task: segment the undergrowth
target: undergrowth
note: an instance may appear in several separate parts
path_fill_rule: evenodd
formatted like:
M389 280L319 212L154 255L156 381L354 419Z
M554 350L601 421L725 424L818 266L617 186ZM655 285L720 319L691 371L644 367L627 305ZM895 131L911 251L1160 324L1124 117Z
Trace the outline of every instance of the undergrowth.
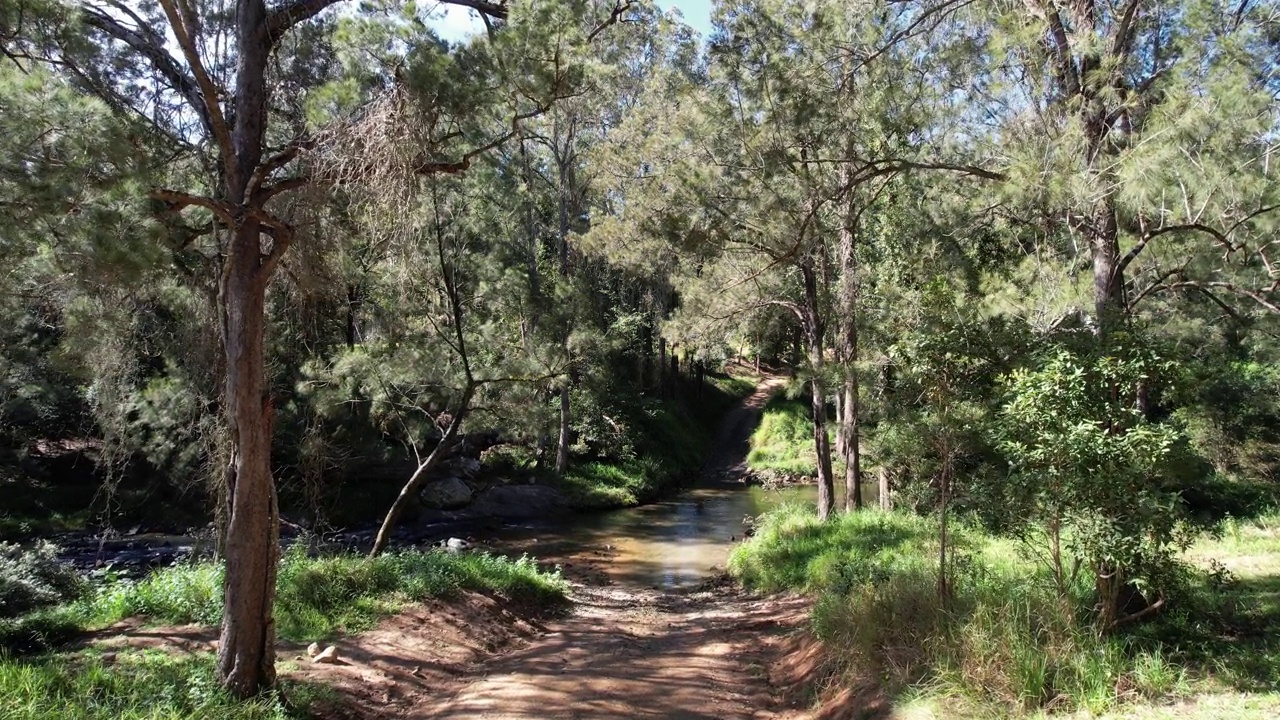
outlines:
M1073 588L1069 602L1060 601L1047 577L1015 542L991 536L974 527L954 527L949 599L938 599L936 520L900 512L862 511L819 523L810 506L789 505L761 517L754 537L734 551L729 570L748 586L764 590L801 590L814 594L813 629L829 651L837 674L851 684L874 682L893 697L923 696L946 707L937 717L1012 717L1074 709L1089 714L1171 701L1216 687L1243 693L1280 691L1280 602L1280 533L1274 520L1251 524L1245 533L1228 527L1225 539L1245 551L1234 559L1248 565L1265 550L1274 566L1258 579L1238 578L1221 566L1210 572L1187 566L1185 581L1167 611L1147 622L1104 637L1095 632L1087 611L1092 599L1086 587ZM1222 542L1209 540L1197 547L1197 552L1226 556Z
M565 475L557 481L572 506L580 510L595 510L634 506L653 499L665 491L696 476L711 449L720 420L739 401L751 393L755 386L751 381L725 375L707 375L699 396L692 387L683 387L680 399L636 401L629 423L634 437L634 448L620 457L605 457L572 463Z
M124 651L106 656L97 649L58 653L52 651L89 629L108 626L125 618L140 617L151 623L217 625L222 618L222 565L209 562L165 567L138 581L114 580L59 605L44 605L17 617L0 619L0 713L5 720L31 720L49 718L152 720L226 718L233 720L282 720L309 716L306 711L325 689L295 683L284 686L288 704L273 696L247 702L236 702L218 687L210 655L176 656L161 652ZM309 557L299 543L284 555L279 567L275 615L280 639L303 643L366 630L405 604L465 590L499 594L514 602L550 607L564 602L566 587L558 572L543 572L528 556L516 560L479 553L452 553L434 550L387 553L372 560L353 554Z
M372 560L356 554L309 557L298 544L283 556L279 569L275 614L278 633L285 640L305 642L366 630L407 603L445 596L460 589L499 594L516 602L552 606L564 601L565 585L558 573L541 571L534 560L524 557L515 560L481 553L451 553L435 550L386 553ZM103 627L136 616L154 623L216 625L221 622L223 607L221 563L207 562L172 566L155 571L144 579L108 582L77 600L0 621L0 651L28 654L56 647L88 628Z

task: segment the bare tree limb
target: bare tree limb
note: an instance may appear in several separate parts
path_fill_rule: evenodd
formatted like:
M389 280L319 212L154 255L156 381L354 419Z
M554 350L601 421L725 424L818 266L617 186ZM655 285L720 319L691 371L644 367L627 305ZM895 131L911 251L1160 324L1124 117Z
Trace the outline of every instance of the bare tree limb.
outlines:
M615 0L615 4L610 15L606 20L589 32L587 36L587 42L591 42L604 31L609 27L617 23L622 15L633 6L632 0Z
M1179 281L1181 282L1167 284L1161 289L1172 289L1185 287L1200 290L1207 288L1218 289L1252 300L1260 306L1273 313L1280 314L1280 304L1266 296L1275 292L1275 286L1262 290L1252 290L1240 287L1232 283L1217 281L1208 282L1194 281Z
M169 210L180 210L186 207L200 207L211 211L220 219L229 224L234 224L234 213L232 209L227 203L210 197L191 194L179 191L167 189L152 189L147 195L152 199L164 203Z
M226 169L229 177L238 177L240 169L238 159L232 143L231 131L223 115L217 89L209 78L188 27L188 22L173 0L159 0L198 86L205 112L209 118L212 132L222 154Z
M212 135L214 131L213 122L207 111L199 86L192 77L183 70L165 48L164 39L143 23L137 31L127 27L111 16L96 9L85 8L81 15L86 25L98 30L111 38L127 45L149 62L153 69L173 87L200 119L205 131Z

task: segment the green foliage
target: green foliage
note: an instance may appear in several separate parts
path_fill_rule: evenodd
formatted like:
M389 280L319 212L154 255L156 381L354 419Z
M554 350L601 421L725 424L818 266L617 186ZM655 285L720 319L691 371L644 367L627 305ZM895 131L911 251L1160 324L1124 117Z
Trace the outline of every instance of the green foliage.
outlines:
M1189 363L1177 398L1179 406L1175 413L1196 453L1207 460L1220 475L1239 481L1274 481L1280 477L1280 365L1248 361L1220 361L1217 357L1203 362Z
M816 460L814 447L812 422L809 418L809 405L799 400L775 396L765 407L759 424L752 434L747 462L751 470L759 472L775 472L790 476L813 476L816 472Z
M828 523L818 522L811 509L799 504L788 504L768 513L758 522L753 537L735 549L729 560L729 571L749 586L769 591L804 590L819 593L837 586L847 590L855 585L871 583L894 574L898 562L923 557L937 529L925 518L909 514L872 511L843 514Z
M82 635L86 625L86 620L81 604L76 604L42 608L15 618L0 618L0 657L33 655L60 647Z
M403 604L443 596L462 589L500 594L516 602L553 606L564 600L565 586L557 572L542 572L531 558L510 559L483 553L452 553L434 550L385 553L371 560L362 556L348 555L309 558L299 550L288 553L281 564L277 601L277 623L282 637L304 642L364 630Z
M1179 435L1171 425L1149 422L1130 399L1142 392L1161 362L1143 355L1088 357L1062 351L1048 357L1039 367L1015 371L1009 378L1009 401L1001 412L1001 446L1011 462L1012 473L1004 488L1002 508L1017 520L1007 529L1027 537L1031 528L1050 545L1044 550L1063 595L1073 580L1067 566L1089 568L1097 575L1101 617L1105 629L1118 620L1116 603L1123 583L1130 582L1156 599L1175 570L1175 554L1190 542L1182 520L1182 507L1168 470Z
M213 626L221 621L223 608L223 595L222 591L223 569L218 563L191 563L158 569L140 580L120 580L111 582L99 589L97 595L86 601L91 615L99 624L109 624L131 617L145 617L159 623L180 624L195 623Z
M594 447L595 460L573 463L565 476L557 481L566 492L571 505L580 509L601 509L631 506L650 500L679 483L691 479L699 472L711 449L715 431L725 413L754 388L754 384L742 380L711 377L699 390L690 383L683 400L661 401L620 393L608 397L609 413L604 415L597 407L594 422L606 426L613 442Z
M68 602L77 598L85 589L84 583L74 568L62 563L57 557L57 547L46 541L40 541L28 549L16 544L0 542L0 619L17 617L38 608Z
M942 710L943 716L974 717L1012 716L1077 708L1092 714L1148 702L1163 703L1225 682L1246 692L1274 688L1276 644L1267 628L1280 627L1274 584L1263 590L1223 587L1223 571L1186 571L1170 610L1153 621L1112 636L1098 635L1087 616L1088 597L1077 598L1064 606L1047 571L1027 555L1025 545L993 536L971 525L957 529L950 599L938 598L935 527L925 518L901 512L865 511L840 515L822 524L806 506L780 507L759 519L756 534L733 552L729 568L746 585L763 590L804 590L816 595L812 624L845 684L877 683L892 696L903 693L969 706L966 711ZM1246 564L1263 548L1275 551L1274 521L1254 521L1235 531L1248 539L1246 547L1205 539L1196 554ZM1257 640L1223 640L1223 634L1243 633Z

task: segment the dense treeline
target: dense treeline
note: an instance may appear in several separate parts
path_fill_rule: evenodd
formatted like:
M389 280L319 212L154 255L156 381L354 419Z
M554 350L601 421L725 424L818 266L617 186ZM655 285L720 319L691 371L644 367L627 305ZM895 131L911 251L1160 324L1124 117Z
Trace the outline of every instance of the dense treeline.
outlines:
M693 396L684 381L737 354L795 365L808 408L820 518L834 514L837 483L855 512L872 477L880 501L940 516L938 594L948 595L947 518L959 512L1041 547L1063 597L1082 572L1096 591L1096 626L1107 631L1158 605L1196 520L1255 507L1280 473L1279 190L1275 178L1280 11L1273 2L1004 2L816 3L762 0L716 3L712 36L700 41L676 16L639 2L445 2L474 10L486 30L461 43L441 40L427 6L305 0L268 7L262 0L67 4L45 0L6 0L0 7L0 259L4 264L0 471L17 484L62 453L91 450L105 479L208 494L230 558L220 672L235 693L272 683L270 623L276 562L277 492L293 507L354 482L369 465L402 467L375 555L418 488L469 437L500 437L509 461L562 477L593 461L633 464L672 395Z

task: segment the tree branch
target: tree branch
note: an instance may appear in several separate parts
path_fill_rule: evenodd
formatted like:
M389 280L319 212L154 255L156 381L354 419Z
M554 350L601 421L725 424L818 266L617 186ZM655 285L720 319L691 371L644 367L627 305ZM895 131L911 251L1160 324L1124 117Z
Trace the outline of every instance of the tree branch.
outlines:
M186 19L172 0L159 0L199 88L203 105L211 124L212 132L222 154L228 177L239 177L239 162L232 142L230 129L226 122L222 112L217 90L206 72L188 27Z
M633 5L632 0L615 0L615 4L608 19L593 29L587 36L587 42L591 42L607 28L617 23L622 14L629 10Z
M1029 10L1044 19L1048 26L1051 41L1050 48L1059 75L1069 95L1075 96L1080 94L1082 85L1073 60L1067 34L1057 7L1047 6L1039 0L1026 0Z
M1268 298L1267 294L1275 291L1274 287L1261 291L1242 288L1231 283L1218 281L1212 282L1183 281L1163 286L1166 290L1182 287L1193 288L1199 290L1206 288L1220 289L1233 294L1250 299L1270 312L1280 315L1280 305Z
M100 31L112 39L127 45L147 60L156 72L160 74L186 102L200 119L205 131L213 136L214 130L213 122L208 113L198 85L178 64L165 48L165 40L144 24L137 30L126 27L114 18L96 9L85 8L81 14L85 24Z
M167 210L176 211L192 206L204 208L211 211L224 222L230 225L234 225L234 214L231 207L222 201L210 197L191 194L169 189L154 189L148 192L148 197L165 204Z
M290 28L313 17L332 5L336 4L342 0L300 0L293 3L282 6L270 12L267 19L268 33L273 44Z

